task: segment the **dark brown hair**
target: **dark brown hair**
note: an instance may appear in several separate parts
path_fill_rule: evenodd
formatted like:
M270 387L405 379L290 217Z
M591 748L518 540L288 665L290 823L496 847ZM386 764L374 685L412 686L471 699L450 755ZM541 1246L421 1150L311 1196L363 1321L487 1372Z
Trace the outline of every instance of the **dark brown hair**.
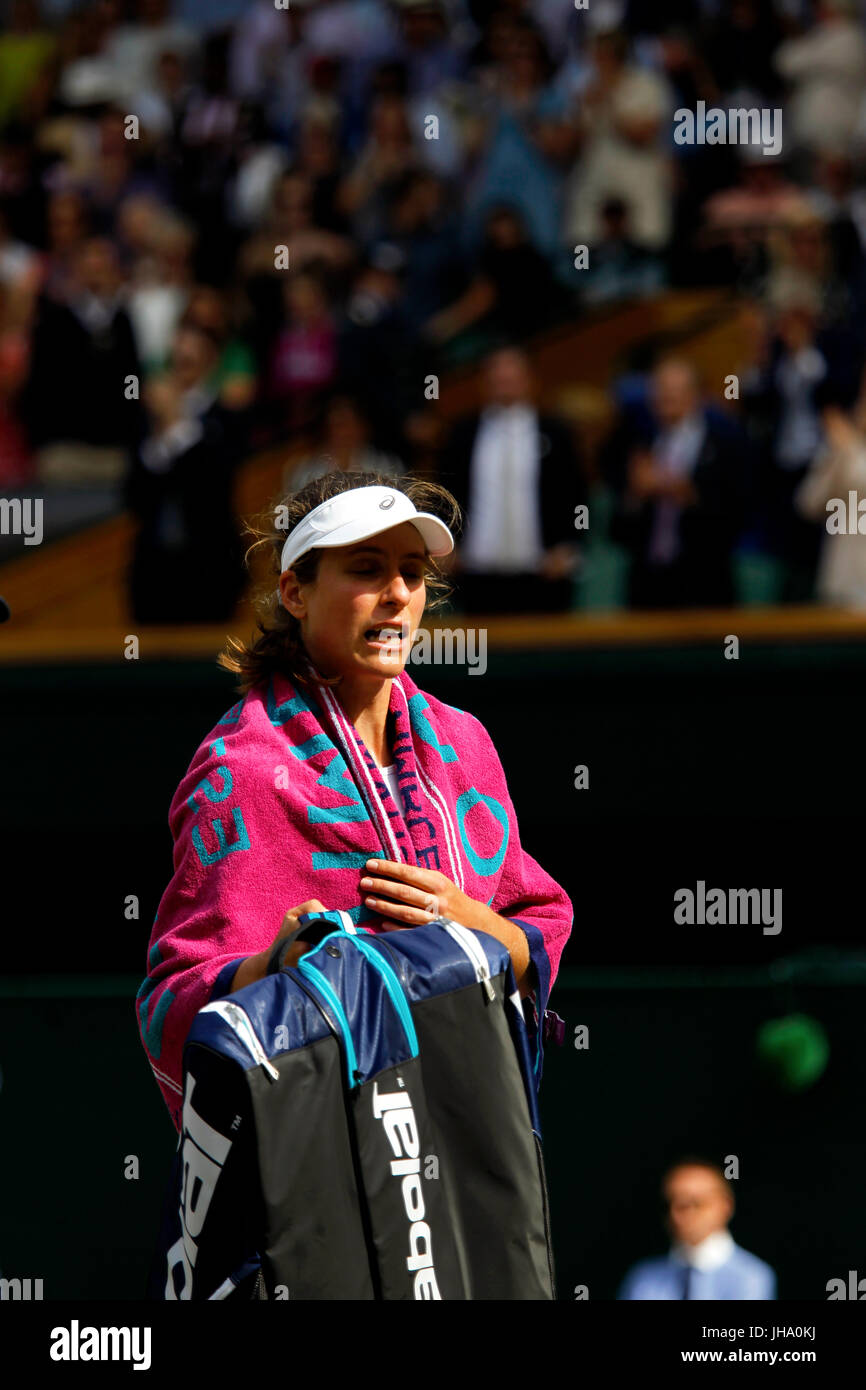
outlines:
M460 523L460 510L455 498L442 486L410 473L398 477L374 471L346 473L337 469L310 481L303 487L280 498L261 513L246 522L245 533L256 537L245 553L245 564L249 570L249 555L263 545L271 552L266 579L253 590L252 600L257 619L258 636L246 643L230 636L217 664L240 677L236 690L242 695L277 671L306 684L302 666L306 653L302 639L300 622L283 606L278 589L281 553L288 535L310 511L321 503L341 493L360 487L385 486L404 492L418 509L436 514L454 534ZM433 557L426 556L425 578L428 595L433 594L424 611L438 609L453 589ZM292 567L300 583L313 583L317 578L322 550L315 547L301 556ZM326 678L317 674L312 679L318 684L336 685L343 677Z

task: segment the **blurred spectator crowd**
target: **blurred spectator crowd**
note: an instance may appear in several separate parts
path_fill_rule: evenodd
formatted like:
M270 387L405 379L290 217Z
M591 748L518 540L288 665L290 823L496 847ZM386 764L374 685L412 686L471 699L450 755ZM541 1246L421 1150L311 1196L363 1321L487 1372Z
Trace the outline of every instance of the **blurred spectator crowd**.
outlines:
M597 483L610 494L609 538L629 555L628 601L637 608L736 603L735 554L772 555L782 570L778 598L866 604L866 561L856 534L827 554L825 504L866 480L866 313L866 5L853 0L595 1L581 11L568 0L413 0L169 1L8 2L0 35L0 489L118 483L141 528L130 579L136 617L160 617L157 589L188 594L174 614L183 621L230 613L243 584L231 497L239 462L267 446L314 441L292 478L303 481L322 465L440 474L476 512L493 492L473 474L507 442L514 489L536 486L535 534L520 537L518 512L500 517L518 574L544 577L553 609L571 606L581 547L569 554L563 518ZM487 371L488 399L446 437L423 393L429 375L483 358L603 307L705 285L724 287L749 304L755 327L735 399L708 398L689 363L676 357L609 383L616 419L591 472L564 422L535 411L530 362L518 352ZM758 146L675 143L674 110L697 105L781 109L782 152L770 157ZM467 555L479 605L492 602L481 578L506 571L476 515ZM217 553L228 560L204 596L196 578ZM547 461L532 485L527 462L539 452ZM575 268L575 246L587 244L588 267Z

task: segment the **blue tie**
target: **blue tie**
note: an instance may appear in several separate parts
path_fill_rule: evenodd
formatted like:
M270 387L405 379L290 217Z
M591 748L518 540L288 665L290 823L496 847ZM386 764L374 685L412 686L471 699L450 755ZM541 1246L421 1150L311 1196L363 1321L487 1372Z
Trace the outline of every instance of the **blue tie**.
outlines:
M691 1265L686 1265L683 1271L680 1298L685 1300L689 1300L691 1296L693 1269Z

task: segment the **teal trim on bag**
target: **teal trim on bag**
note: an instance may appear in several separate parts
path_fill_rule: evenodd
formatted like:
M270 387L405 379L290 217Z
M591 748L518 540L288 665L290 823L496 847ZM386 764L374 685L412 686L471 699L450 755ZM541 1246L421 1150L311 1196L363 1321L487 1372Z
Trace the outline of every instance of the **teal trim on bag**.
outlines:
M419 1053L419 1046L412 1016L401 984L394 970L381 954L372 944L346 933L347 938L359 949L381 974L389 994L396 1008L405 1032L412 1056L416 1057Z
M306 956L301 956L296 967L322 994L336 1014L339 1025L343 1033L350 1088L357 1088L358 1082L355 1073L357 1069L357 1058L348 1020L338 997L327 979L316 967L309 964ZM330 939L330 935L322 941Z
M419 1045L413 1019L399 979L395 972L379 951L369 943L355 935L346 931L341 927L323 938L310 952L300 958L299 965L314 955L335 937L340 937L356 946L379 972L397 1012L404 1030L412 1058L419 1055Z

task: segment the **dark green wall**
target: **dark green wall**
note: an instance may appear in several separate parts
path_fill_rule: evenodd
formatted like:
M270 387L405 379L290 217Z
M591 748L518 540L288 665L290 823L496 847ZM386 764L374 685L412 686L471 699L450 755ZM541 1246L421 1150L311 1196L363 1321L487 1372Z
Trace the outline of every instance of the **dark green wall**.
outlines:
M856 943L863 938L856 883L862 843L862 789L866 783L866 644L744 647L739 662L724 661L719 643L681 649L579 650L492 656L487 675L473 678L458 668L410 668L420 687L476 714L489 728L504 765L526 848L565 886L575 906L575 929L566 964L758 962L814 942ZM8 862L34 865L27 886L28 920L49 923L61 908L77 925L66 934L64 964L81 971L144 971L146 941L158 902L173 870L167 808L198 744L235 698L230 677L207 663L140 662L84 667L4 668L0 674L0 726L4 731L1 829ZM778 938L748 929L674 927L673 893L700 880L711 886L783 887L785 924ZM38 932L15 932L6 943L6 971L43 969L43 942ZM141 922L126 921L122 901L132 892L141 898ZM573 767L589 766L590 790L574 790Z
M830 642L798 646L743 644L739 662L724 661L720 642L672 649L527 652L492 658L483 678L456 668L410 668L420 687L476 714L488 726L506 769L525 847L568 889L576 920L552 1003L570 1026L589 1024L591 1050L548 1052L542 1102L561 1297L585 1282L592 1298L610 1298L630 1261L662 1247L655 1188L661 1166L683 1148L740 1155L742 1170L736 1238L778 1267L783 1297L821 1298L827 1280L864 1264L863 990L851 981L784 993L736 980L805 954L836 962L863 942L862 871L866 646ZM3 992L0 1007L0 1180L0 1272L44 1278L47 1295L136 1295L141 1290L174 1135L141 1049L132 1008L154 912L171 872L168 803L199 742L235 698L230 678L206 662L2 668L3 790L0 817L7 869ZM798 1099L768 1094L754 1072L753 1047L756 1024L795 1007L815 1013L831 1035L831 1065L813 1090ZM784 931L772 938L755 927L681 927L672 922L673 892L702 878L710 885L783 888ZM45 971L72 976L70 996L9 997ZM141 919L126 921L122 903L130 892L140 897ZM141 1180L124 1181L123 1164L130 1153L141 1160ZM572 768L589 765L590 791L574 791ZM691 967L692 987L669 985Z
M754 1065L754 1032L783 1002L768 988L629 988L576 983L559 988L555 1005L568 1022L568 1044L547 1051L541 1101L559 1292L567 1300L578 1283L588 1285L590 1299L610 1299L630 1262L665 1248L657 1210L657 1179L664 1164L685 1150L740 1157L739 1210L732 1227L735 1238L776 1267L782 1298L824 1299L827 1280L863 1266L866 1195L862 1178L866 1153L865 1060L862 1042L863 987L803 988L795 1003L823 1022L831 1045L830 1062L821 1080L802 1096L785 1096L761 1082ZM45 1298L141 1298L175 1136L135 1031L132 998L135 980L113 980L79 982L63 996L0 1000L0 1123L5 1140L0 1148L0 1270L4 1276L43 1278ZM589 1049L577 1051L571 1041L578 1023L589 1027ZM130 1154L139 1158L140 1179L125 1180L124 1167Z

